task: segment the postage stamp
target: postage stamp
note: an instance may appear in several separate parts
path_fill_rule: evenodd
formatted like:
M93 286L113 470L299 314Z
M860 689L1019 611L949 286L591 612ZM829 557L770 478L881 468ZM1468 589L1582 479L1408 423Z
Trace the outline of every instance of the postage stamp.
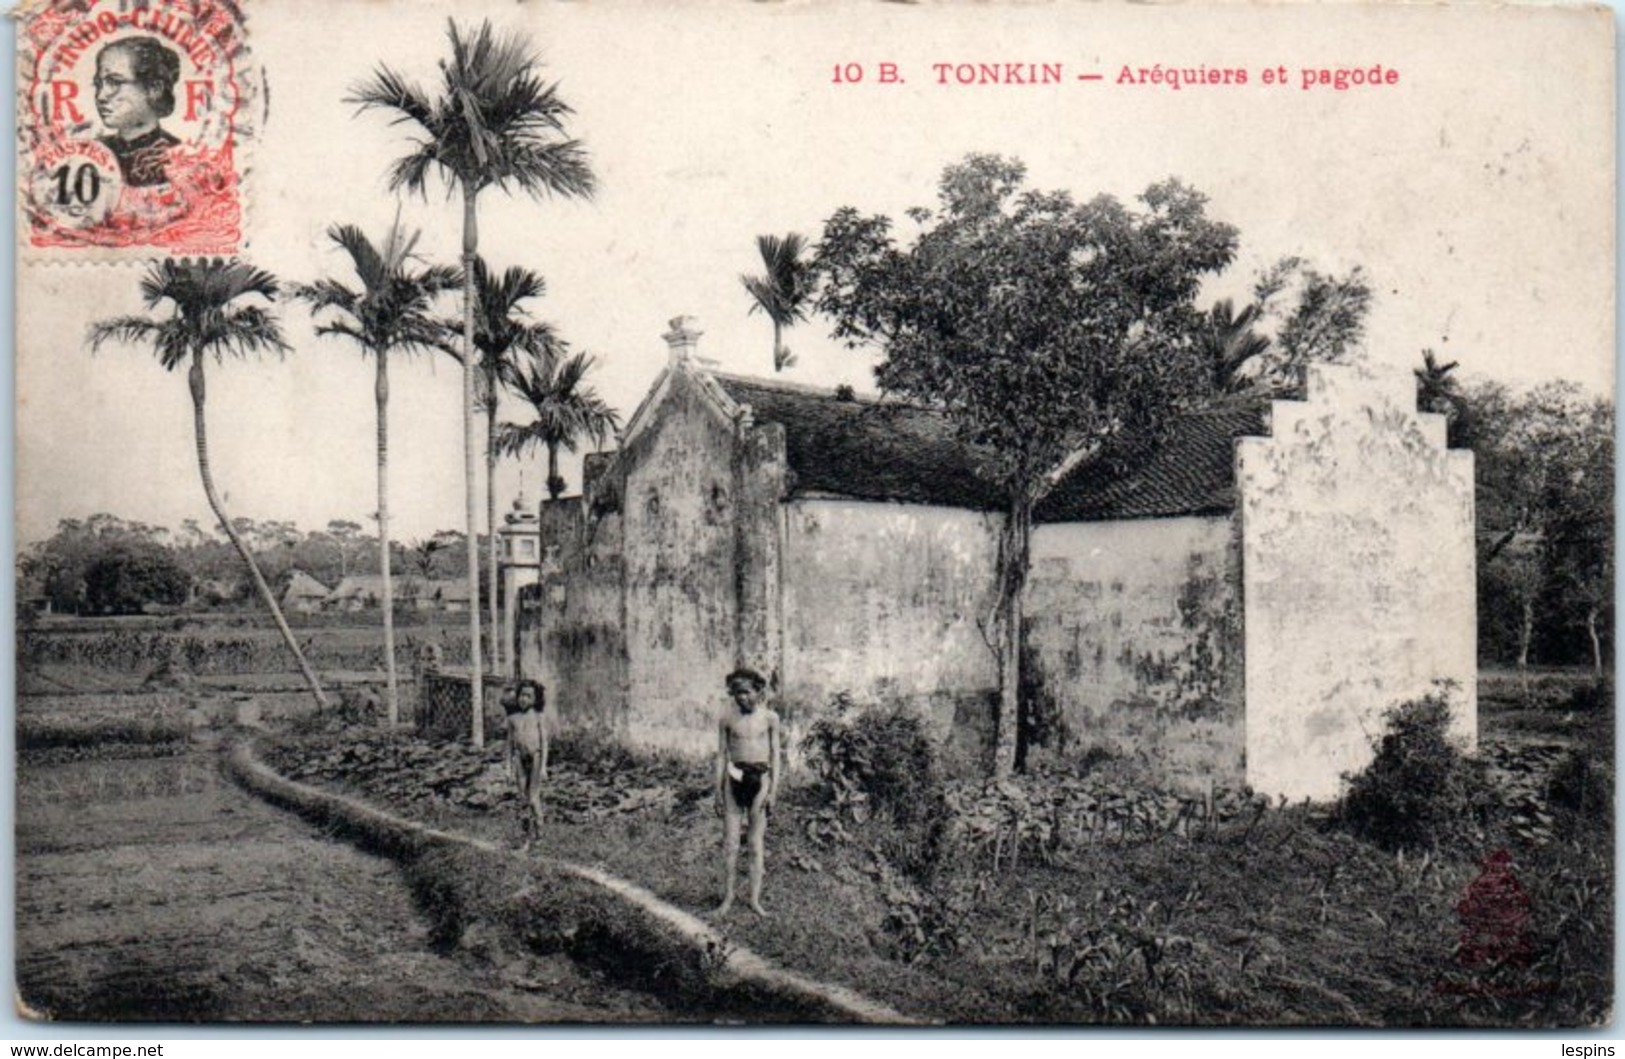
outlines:
M70 258L233 253L243 244L243 150L258 84L244 39L242 10L231 0L55 0L29 17L19 39L20 228L31 251Z

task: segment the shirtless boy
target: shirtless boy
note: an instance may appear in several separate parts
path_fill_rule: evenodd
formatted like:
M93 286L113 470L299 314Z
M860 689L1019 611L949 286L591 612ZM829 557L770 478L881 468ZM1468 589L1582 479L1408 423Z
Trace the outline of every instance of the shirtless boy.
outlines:
M528 849L533 839L539 835L542 819L542 786L547 777L548 737L543 719L544 697L540 684L532 680L520 680L513 692L503 700L507 715L508 758L515 782L526 805L522 828L524 835L524 848Z
M719 719L716 779L716 807L724 822L725 897L716 914L727 914L734 900L741 821L748 820L748 839L751 852L749 905L755 913L766 916L760 900L764 873L764 844L767 813L776 796L780 769L780 719L775 712L762 706L767 681L753 670L740 668L725 678L731 705Z

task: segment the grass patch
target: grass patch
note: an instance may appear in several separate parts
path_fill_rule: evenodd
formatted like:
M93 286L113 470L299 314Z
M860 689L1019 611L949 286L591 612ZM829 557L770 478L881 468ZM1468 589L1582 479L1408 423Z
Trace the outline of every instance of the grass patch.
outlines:
M854 784L864 799L838 795L834 786L808 785L784 790L769 824L765 922L740 909L716 924L730 939L806 974L846 985L907 1012L957 1023L1074 1023L1142 1025L1593 1026L1610 1017L1613 986L1612 772L1605 753L1583 756L1586 746L1611 746L1611 710L1577 711L1558 737L1530 725L1532 719L1567 715L1490 705L1481 719L1484 801L1474 830L1446 841L1383 848L1374 834L1353 834L1330 806L1271 807L1240 792L1218 791L1211 802L1158 791L1120 762L991 782L942 783L942 826L928 872L910 869L910 818L882 788L931 797L928 777ZM710 762L642 757L590 742L559 741L541 853L606 868L699 915L721 900L721 827L710 805ZM558 881L533 871L532 892L498 894L475 919L506 922L502 930L636 975L644 946L617 955L591 933L598 911L589 903L551 904ZM1502 850L1527 899L1527 961L1488 967L1462 960L1462 904ZM384 765L353 762L312 778L361 792L427 822L507 843L519 839L517 803L506 798L476 809L449 792L393 801ZM704 969L651 967L645 987L678 999ZM415 774L475 753L451 746L426 750L435 766L404 759L389 767ZM910 743L904 728L879 722L854 744ZM300 751L305 761L337 749L330 743Z
M108 757L149 756L182 753L189 743L191 727L186 717L177 711L148 715L75 715L59 714L20 716L16 724L17 750L24 761L45 763Z

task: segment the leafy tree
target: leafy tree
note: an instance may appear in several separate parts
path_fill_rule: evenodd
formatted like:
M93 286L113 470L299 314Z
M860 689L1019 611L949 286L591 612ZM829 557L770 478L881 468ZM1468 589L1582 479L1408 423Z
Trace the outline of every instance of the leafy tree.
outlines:
M544 447L548 455L548 488L550 497L556 500L565 489L565 482L559 472L558 455L560 448L573 453L580 438L589 437L600 447L620 427L619 417L584 380L594 365L594 357L584 353L575 353L553 364L538 359L516 377L514 390L531 408L536 418L529 424L502 423L496 444L503 453L518 456L536 446Z
M1201 316L1194 303L1203 280L1233 260L1236 229L1207 217L1205 197L1175 180L1154 184L1141 195L1138 210L1105 195L1079 204L1069 193L1025 190L1023 164L996 156L972 155L945 170L940 181L938 211L909 211L920 230L908 246L894 238L891 219L843 208L827 220L815 260L824 283L817 307L834 321L834 337L884 353L875 375L884 392L941 409L962 439L980 450L1005 508L992 647L1002 682L993 771L1003 777L1015 766L1023 588L1028 573L1033 509L1068 469L1123 431L1151 431L1201 377L1193 340Z
M360 524L349 520L335 519L329 521L326 526L326 532L333 540L339 556L339 578L349 575L349 553L363 529ZM380 499L380 512L387 512L387 505Z
M295 296L310 303L313 314L327 316L317 327L317 334L347 338L375 360L375 377L378 550L381 579L388 724L392 727L399 722L389 524L389 362L392 352L410 353L435 348L439 340L438 326L430 314L435 296L456 287L460 278L455 269L442 266L417 266L413 253L419 234L402 229L398 216L377 245L353 225L330 227L328 237L347 255L360 287L329 277L295 288ZM354 538L362 528L356 523L337 520L329 523L341 541Z
M1557 605L1547 610L1554 616L1549 632L1570 642L1576 626L1584 627L1591 668L1599 678L1604 672L1603 623L1611 611L1614 591L1614 409L1607 400L1593 399L1571 414L1570 429L1556 458L1562 463L1544 532L1547 565L1550 575L1548 590Z
M1261 273L1253 286L1259 321L1269 320L1275 328L1271 347L1262 358L1259 379L1268 390L1278 394L1301 394L1309 363L1339 363L1348 360L1362 337L1372 295L1364 270L1358 265L1342 276L1319 271L1297 256L1285 257Z
M34 583L57 613L81 613L88 609L86 577L91 565L117 550L160 550L167 546L168 530L129 521L107 513L97 513L86 519L61 519L52 537L32 543L18 556L18 570L25 580Z
M545 280L532 271L514 265L499 276L490 270L483 258L475 260L476 315L475 344L479 352L477 398L486 420L487 563L488 584L497 585L499 576L495 472L499 452L497 419L502 389L514 387L525 361L554 364L561 348L551 324L530 319L523 303L545 295ZM496 592L487 592L494 667L499 672L504 670Z
M91 563L85 573L85 599L89 609L96 614L140 614L148 604L176 606L186 602L191 579L170 556L166 550L156 546L141 548L121 544Z
M777 373L794 364L795 357L782 342L782 330L805 320L816 293L816 270L808 258L806 239L798 233L790 233L782 238L772 235L761 235L756 239L765 272L758 276L740 276L741 282L752 298L750 313L763 312L773 323L773 365Z
M1472 427L1475 462L1481 603L1509 599L1518 625L1516 650L1520 667L1527 667L1533 647L1542 639L1557 640L1584 626L1593 667L1601 667L1612 593L1614 410L1609 400L1589 396L1573 382L1546 383L1519 397L1494 382L1461 389ZM1552 654L1569 654L1554 643Z
M250 576L319 706L326 709L326 697L315 674L307 662L251 552L229 518L216 491L209 462L205 424L206 379L205 366L210 357L222 362L227 354L244 356L260 352L283 352L288 348L278 323L262 306L240 304L246 298L274 299L278 284L271 274L243 263L219 260L167 259L150 264L141 282L142 298L150 311L168 301L173 311L166 317L121 316L93 324L88 335L94 350L109 342L150 343L166 371L189 362L188 379L193 405L194 434L200 476L209 506L248 569Z
M385 65L350 97L362 109L380 109L394 114L396 123L411 126L415 137L409 151L395 163L390 174L390 186L426 195L430 171L438 171L447 184L461 192L463 209L463 391L466 543L470 593L477 593L478 567L475 435L473 422L476 294L474 287L478 249L478 197L485 189L520 190L532 196L588 197L596 185L582 144L565 136L565 119L572 111L539 75L539 62L523 39L497 35L488 21L470 34L449 24L450 59L440 62L441 92L433 97ZM484 744L479 608L476 595L470 606L472 740L477 747Z

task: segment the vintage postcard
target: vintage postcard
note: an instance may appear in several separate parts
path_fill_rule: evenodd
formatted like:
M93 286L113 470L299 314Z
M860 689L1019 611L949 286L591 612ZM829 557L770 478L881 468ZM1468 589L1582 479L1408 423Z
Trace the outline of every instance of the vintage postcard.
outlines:
M469 2L442 0L35 0L16 11L16 1005L21 1033L64 1023L306 1022L1596 1028L1614 1016L1614 16L1602 6L1192 3Z

